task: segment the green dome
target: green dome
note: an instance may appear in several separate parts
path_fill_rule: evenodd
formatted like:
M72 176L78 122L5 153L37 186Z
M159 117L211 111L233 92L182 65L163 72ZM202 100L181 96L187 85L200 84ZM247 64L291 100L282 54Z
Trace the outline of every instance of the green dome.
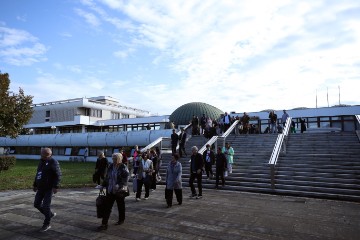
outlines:
M200 121L201 116L204 114L212 119L218 119L220 115L224 113L223 111L211 105L205 103L197 102L193 102L191 103L185 104L176 109L170 116L169 119L174 122L176 126L179 125L185 125L189 124L193 116L193 115L198 116L198 117Z

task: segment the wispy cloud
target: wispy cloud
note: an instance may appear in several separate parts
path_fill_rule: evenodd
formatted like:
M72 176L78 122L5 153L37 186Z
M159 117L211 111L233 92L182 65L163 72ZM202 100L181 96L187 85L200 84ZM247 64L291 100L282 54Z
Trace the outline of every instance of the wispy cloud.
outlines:
M6 63L11 65L22 66L32 65L34 63L47 60L45 55L48 49L47 47L40 43L39 43L38 39L31 34L23 30L16 29L4 27L0 27L0 60Z
M83 9L76 8L75 11L77 14L85 19L85 21L93 27L97 27L101 25L101 21L92 13L82 10Z

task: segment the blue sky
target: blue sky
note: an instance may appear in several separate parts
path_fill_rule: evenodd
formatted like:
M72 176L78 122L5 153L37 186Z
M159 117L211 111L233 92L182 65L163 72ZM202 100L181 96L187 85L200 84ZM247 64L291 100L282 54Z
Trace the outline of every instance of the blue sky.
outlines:
M327 94L331 106L339 103L339 87L341 104L359 105L360 73L360 0L316 0L302 1L280 0L273 1L255 0L199 1L161 0L157 1L137 0L1 0L0 31L0 71L10 73L11 89L17 92L20 86L28 94L34 96L34 103L38 103L82 97L111 96L118 99L121 104L150 111L154 114L170 114L181 105L191 102L205 102L225 111L248 112L269 109L290 109L298 107L316 107L316 96L318 107L328 107Z

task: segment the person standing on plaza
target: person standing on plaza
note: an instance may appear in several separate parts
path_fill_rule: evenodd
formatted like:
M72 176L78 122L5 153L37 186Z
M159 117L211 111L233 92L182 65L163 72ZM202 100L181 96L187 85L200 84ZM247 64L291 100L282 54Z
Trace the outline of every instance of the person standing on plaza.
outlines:
M277 131L277 116L274 111L271 111L269 114L270 123L271 127L271 133L276 133Z
M42 228L39 231L44 232L51 228L50 223L51 219L56 216L56 213L51 211L51 206L52 196L58 192L59 185L61 180L61 172L59 163L52 157L52 152L50 148L42 148L41 151L41 158L37 168L37 171L33 185L33 189L36 193L34 203L34 207L38 209L45 217Z
M182 203L182 166L180 162L178 161L179 159L179 155L175 153L172 157L172 159L169 163L167 167L166 174L166 180L165 196L168 208L172 206L173 192L175 192L175 194L178 204L181 205Z
M211 180L209 179L214 177L214 175L212 169L212 165L214 164L215 160L215 155L211 148L210 144L207 144L206 147L206 149L203 154L203 161L205 164L205 169L207 177L207 180Z
M129 173L128 169L126 165L122 163L123 157L121 153L112 153L112 159L113 163L109 165L106 176L102 184L100 191L103 191L103 188L106 188L106 201L107 205L102 219L102 224L98 227L98 231L106 230L108 227L108 222L112 209L114 203L116 200L118 211L118 220L115 225L120 225L124 223L125 219L125 196L117 194L119 190L124 189L122 188L127 188L129 177Z
M152 179L152 175L154 170L152 161L150 160L148 155L147 153L143 153L142 155L142 159L140 161L138 170L137 175L137 186L136 201L140 201L141 199L142 188L143 184L145 188L145 193L144 200L148 200L150 193L150 188Z
M101 189L101 178L102 180L105 178L106 172L108 165L108 161L104 154L104 152L100 151L98 155L98 156L95 168L94 179L97 184L98 184L95 188L99 189L100 187Z
M284 129L286 122L287 118L289 118L289 114L285 111L287 110L283 110L283 114L281 119L283 127Z
M151 191L155 191L156 190L157 180L157 176L159 169L159 159L154 149L151 149L149 155L149 159L152 161L153 165L153 169L151 185L150 187Z
M178 144L179 138L178 134L177 134L175 129L172 130L171 138L171 142L172 154L175 154L176 153L176 149Z
M190 163L190 174L189 185L191 189L192 194L190 195L191 199L195 197L197 199L202 198L202 175L203 167L204 167L202 155L198 153L198 149L195 145L190 149L192 149L192 153ZM197 179L198 192L197 196L196 191L194 185L194 180Z
M226 185L225 184L225 182L224 173L227 167L227 160L225 155L222 151L221 147L218 147L217 149L217 153L215 157L216 161L216 184L215 188L218 189L219 181L220 177L222 181L222 186Z
M182 153L183 151L186 157L187 156L186 149L185 151L185 146L186 142L187 134L184 130L184 128L181 128L181 134L179 136L179 154L180 158L183 156Z
M232 173L233 158L234 154L234 149L230 146L231 145L227 142L223 148L222 151L225 155L227 160L227 171L225 171L225 177L229 176L228 175L228 173Z

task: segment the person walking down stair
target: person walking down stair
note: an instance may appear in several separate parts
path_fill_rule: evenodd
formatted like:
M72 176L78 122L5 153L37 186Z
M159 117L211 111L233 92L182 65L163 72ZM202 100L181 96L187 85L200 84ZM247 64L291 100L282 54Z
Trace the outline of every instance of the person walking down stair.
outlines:
M216 184L215 188L218 189L219 181L220 177L222 181L222 186L226 185L225 184L225 182L224 173L227 167L227 163L226 157L224 153L222 153L222 151L221 147L218 147L217 149L217 153L215 159L216 157Z
M178 144L179 136L177 134L175 129L172 130L171 138L171 142L172 154L175 154L176 153L176 149Z
M214 175L212 169L212 165L214 164L215 160L215 155L213 151L211 150L211 146L208 144L207 143L205 152L203 154L203 160L205 164L205 169L207 177L207 180L211 180L209 179L214 177Z
M197 199L202 198L202 180L203 164L203 160L202 156L199 152L198 154L198 149L195 145L192 148L192 153L190 163L190 174L189 185L191 189L191 193L190 198L195 198ZM194 185L194 180L197 179L198 190L198 194L197 196L196 191Z
M234 154L234 150L230 145L228 142L225 145L225 147L223 147L222 151L225 155L227 160L227 171L225 171L225 177L227 177L229 173L232 173L233 158Z
M185 146L186 142L187 134L184 130L184 128L181 128L181 134L179 136L179 155L180 159L183 155L182 156L183 151L186 157L187 155L187 154L185 150Z

